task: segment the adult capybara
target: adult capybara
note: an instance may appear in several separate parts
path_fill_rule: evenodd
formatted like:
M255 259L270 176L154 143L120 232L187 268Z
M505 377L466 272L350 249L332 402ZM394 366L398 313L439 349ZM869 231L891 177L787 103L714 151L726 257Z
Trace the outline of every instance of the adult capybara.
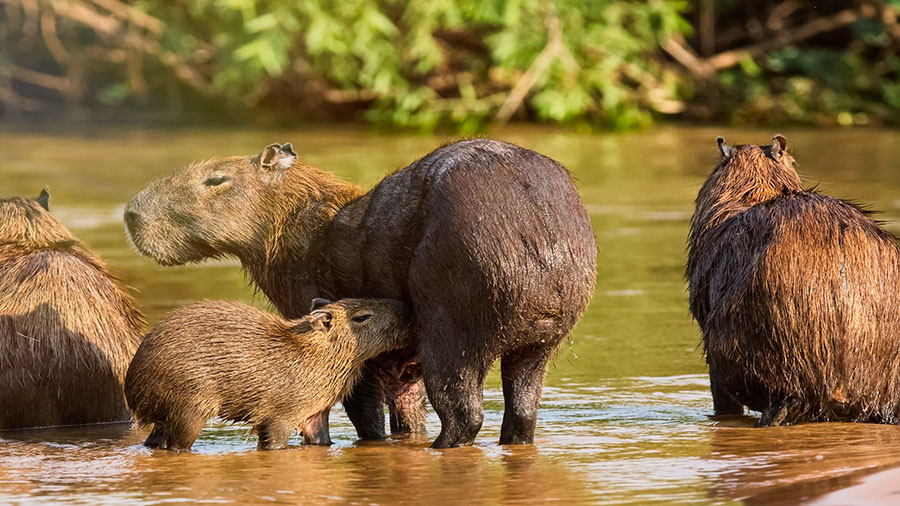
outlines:
M692 221L687 276L690 284L690 309L701 327L716 414L741 413L744 405L761 413L760 427L812 421L857 421L897 423L900 412L900 252L896 240L855 204L804 189L782 136L776 135L771 146L729 146L719 137L721 159L699 193Z
M145 444L150 447L178 451L188 451L208 419L217 416L230 421L247 422L253 425L259 437L258 449L278 449L286 446L294 428L303 429L308 419L342 399L356 381L365 361L387 351L407 345L411 337L408 312L401 302L388 299L345 299L316 309L306 317L289 321L241 303L218 301L200 302L174 311L153 327L142 342L128 370L125 382L126 398L139 423L155 425Z
M130 419L123 394L122 383L128 364L140 341L144 323L132 300L109 273L101 260L70 233L48 210L49 194L43 192L37 200L18 198L0 199L0 430L126 421Z
M391 384L392 429L424 431L424 400L420 379L423 373L429 398L443 425L434 447L448 447L471 443L482 425L482 385L493 362L500 357L505 404L500 443L532 442L547 361L576 322L593 293L596 268L596 245L588 216L567 170L554 160L515 145L483 139L451 143L387 177L367 193L331 175L300 163L290 145L271 144L258 155L220 158L194 164L143 189L128 205L124 214L128 231L138 250L168 266L223 255L236 256L257 285L287 318L303 314L310 297L390 297L412 303L419 346L369 363L364 378L343 403L361 438L384 438L383 387ZM317 433L309 434L310 442L327 442L327 411Z

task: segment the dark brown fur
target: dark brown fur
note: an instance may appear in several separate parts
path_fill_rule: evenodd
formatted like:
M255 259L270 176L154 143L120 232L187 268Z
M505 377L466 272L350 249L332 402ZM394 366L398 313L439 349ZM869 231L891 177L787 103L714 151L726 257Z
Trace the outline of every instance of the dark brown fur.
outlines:
M149 185L128 204L125 219L138 250L168 265L221 255L236 255L261 289L287 317L303 314L311 297L389 297L412 302L420 347L390 354L368 365L369 370L344 405L361 438L384 437L383 392L388 388L394 430L424 432L423 374L430 401L442 420L442 432L433 445L443 447L471 443L482 425L482 385L493 361L501 359L506 406L501 437L503 443L532 442L546 363L587 306L595 283L596 247L588 216L566 169L546 156L509 144L478 138L448 145L390 175L366 194L334 177L298 162L289 145L271 145L256 157L233 157L202 162ZM327 432L312 439L327 443ZM210 186L222 175L231 180Z
M126 398L139 423L155 425L145 444L149 447L187 452L208 419L217 416L227 420L252 424L259 435L259 449L276 449L285 447L294 428L302 429L310 417L329 408L351 389L365 361L381 353L406 345L411 338L406 310L400 302L386 299L346 299L317 309L304 318L290 321L240 303L217 301L200 302L174 311L152 328L141 344L128 370L125 383Z
M728 146L720 138L721 160L700 191L692 223L687 274L690 285L690 308L702 330L716 414L742 412L742 405L761 412L760 426L816 421L857 421L897 423L900 412L900 249L894 237L854 204L804 189L782 137L776 136L772 146Z
M0 200L0 430L127 421L130 417L123 394L122 383L129 362L139 343L144 323L132 300L109 273L101 260L83 245L43 207L47 203L45 193L42 202L18 198Z

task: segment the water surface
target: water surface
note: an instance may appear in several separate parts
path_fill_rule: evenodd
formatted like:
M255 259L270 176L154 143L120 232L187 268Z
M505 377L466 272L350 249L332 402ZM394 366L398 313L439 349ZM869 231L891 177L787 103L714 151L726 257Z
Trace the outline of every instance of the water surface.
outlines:
M487 381L484 427L474 447L441 451L429 450L425 439L360 443L340 407L332 414L332 448L300 447L278 452L258 453L247 427L209 423L189 456L153 453L140 445L147 432L122 425L0 433L0 503L72 502L98 504L126 501L140 505L166 502L283 503L342 500L364 503L525 503L548 500L582 503L792 503L855 484L865 473L900 465L900 426L825 424L755 430L752 416L713 420L705 367L698 349L699 331L688 313L684 280L685 243L694 195L717 159L716 135L724 135L732 143L767 143L773 132L674 128L634 134L584 135L532 128L501 131L493 134L556 158L572 169L594 224L600 250L597 290L591 306L549 371L535 446L498 447L503 404L498 373ZM0 128L0 196L36 196L45 185L51 188L53 213L102 256L133 292L152 324L171 309L202 298L242 299L264 308L267 302L248 287L237 264L230 260L165 269L136 254L126 241L121 221L124 203L148 181L196 160L218 155L253 154L271 142L291 142L304 161L369 187L385 173L409 163L449 139L424 136L394 136L338 128L291 131L199 129L152 130L103 128L36 134ZM900 231L900 134L890 131L784 131L806 182L832 194L872 204L892 231ZM432 438L440 429L433 413L428 422Z

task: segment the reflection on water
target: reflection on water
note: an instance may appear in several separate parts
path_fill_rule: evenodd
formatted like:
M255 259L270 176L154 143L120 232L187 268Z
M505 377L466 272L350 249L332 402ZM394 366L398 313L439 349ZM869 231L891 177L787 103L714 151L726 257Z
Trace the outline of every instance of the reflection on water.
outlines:
M572 502L791 503L853 484L867 471L900 465L900 428L874 425L826 424L756 430L751 417L709 418L711 404L704 367L697 346L700 334L688 315L683 275L686 235L695 192L717 158L715 135L725 135L732 144L769 141L772 132L670 129L638 134L588 136L528 129L507 131L497 135L557 158L573 170L593 220L600 248L597 293L589 310L550 371L535 446L497 447L503 405L498 374L489 377L484 428L475 447L442 451L428 450L426 439L355 443L353 428L339 409L332 418L332 448L300 447L273 453L257 452L246 427L210 423L188 456L153 453L140 445L147 431L122 425L1 433L0 438L0 502L158 503L183 501L292 503L339 499L365 503L524 503L544 499ZM107 260L114 272L129 285L152 322L172 308L203 298L234 298L265 305L247 286L235 262L226 261L165 269L134 253L125 241L120 220L123 204L149 180L194 160L216 155L251 154L273 141L291 141L304 160L364 185L437 147L444 139L418 136L387 136L357 131L257 131L193 130L163 131L101 129L92 133L0 134L0 195L35 195L46 185L52 187L52 212ZM826 192L875 204L892 230L900 209L900 185L894 164L900 157L900 135L892 132L786 132L807 183L821 182ZM428 430L435 435L440 425L432 413Z

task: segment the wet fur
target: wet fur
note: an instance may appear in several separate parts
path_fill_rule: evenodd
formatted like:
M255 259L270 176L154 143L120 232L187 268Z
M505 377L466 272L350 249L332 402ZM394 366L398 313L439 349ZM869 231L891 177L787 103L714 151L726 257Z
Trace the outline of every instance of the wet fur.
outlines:
M174 311L152 328L141 344L128 370L124 388L128 402L140 424L155 426L145 442L148 447L187 452L208 419L218 416L226 420L252 424L259 437L259 449L275 449L285 447L294 428L302 430L309 418L344 397L358 378L364 361L385 351L405 345L411 337L406 309L397 301L348 299L326 306L303 318L289 321L241 303L218 301L201 302ZM372 315L366 322L356 323L350 319L363 313ZM317 319L327 312L329 329L317 324Z
M0 407L0 429L13 429L126 421L130 419L122 389L125 371L141 339L144 322L132 299L109 273L102 261L34 200L14 198L0 201Z
M555 161L527 149L496 141L478 139L449 144L387 177L367 193L297 161L281 175L253 166L268 155L207 161L149 185L130 202L127 211L135 214L130 232L138 249L164 263L181 263L224 254L237 255L260 288L286 316L305 310L310 297L391 297L412 302L420 344L369 363L362 379L344 405L361 438L384 437L383 398L387 379L401 379L407 366L420 368L390 386L388 396L409 395L393 399L392 428L414 432L424 431L424 398L420 377L424 376L429 397L443 424L434 446L441 447L471 443L481 426L483 381L493 361L502 359L506 404L501 443L531 442L547 361L583 312L592 294L596 275L596 246L589 219L567 170ZM197 184L223 163L242 178L234 204L215 212L218 202L191 195L185 184ZM222 245L203 234L221 229ZM279 245L274 255L267 254L273 233ZM272 207L290 212L269 212Z
M699 193L691 229L688 268L691 311L701 327L716 413L739 413L744 405L762 413L759 426L818 421L844 421L897 423L900 412L900 253L896 239L856 205L804 188L793 167L793 157L774 146L737 146L724 156Z

